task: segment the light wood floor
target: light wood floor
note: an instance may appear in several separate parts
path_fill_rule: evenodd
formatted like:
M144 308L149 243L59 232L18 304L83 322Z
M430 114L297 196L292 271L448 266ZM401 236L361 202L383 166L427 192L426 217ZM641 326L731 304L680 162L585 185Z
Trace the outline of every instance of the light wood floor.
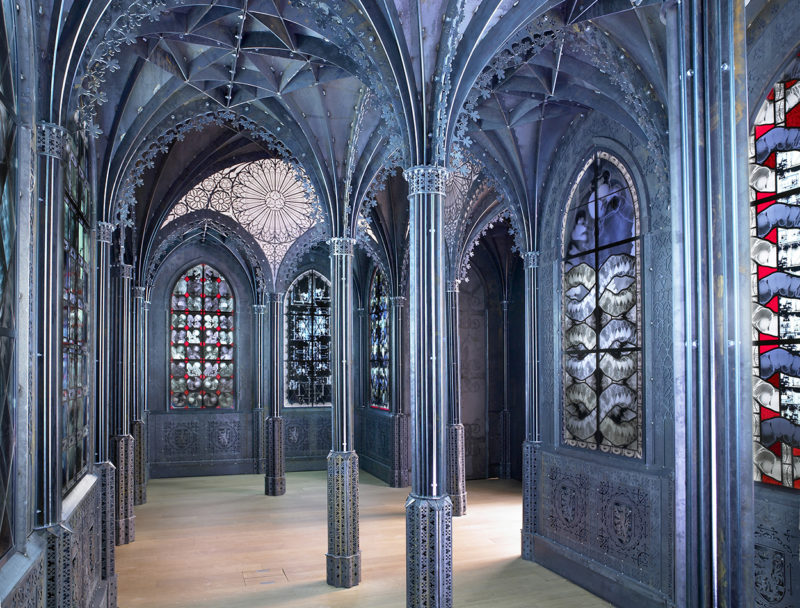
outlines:
M324 472L288 473L286 495L282 497L263 496L263 476L251 475L150 480L147 504L136 508L136 541L116 550L120 608L162 607L238 608L276 606L296 608L405 607L405 533L404 502L409 489L391 489L363 471L360 477L360 537L362 556L362 583L352 589L335 589L325 584L326 518ZM589 608L609 605L542 567L520 559L521 496L519 482L490 480L468 483L468 515L454 519L454 607Z

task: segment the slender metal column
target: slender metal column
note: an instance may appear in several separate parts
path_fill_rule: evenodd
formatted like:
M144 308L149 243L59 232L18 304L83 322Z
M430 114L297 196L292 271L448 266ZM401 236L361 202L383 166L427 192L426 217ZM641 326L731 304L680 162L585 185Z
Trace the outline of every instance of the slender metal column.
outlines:
M266 448L266 419L264 406L267 399L267 376L270 372L268 363L269 351L266 321L267 306L263 304L254 304L253 308L255 356L255 406L252 411L254 432L255 458L255 472L259 474L266 474L266 463L267 459Z
M403 378L403 364L404 354L402 350L402 337L403 333L402 312L405 301L405 297L395 296L390 299L391 303L390 317L391 327L390 346L391 350L390 363L390 379L393 419L393 458L391 486L396 488L410 486L409 439L409 418L404 405Z
M41 527L50 527L60 523L62 498L61 393L62 360L61 356L62 338L63 249L63 162L68 134L62 127L51 123L39 123L37 131L37 147L40 171L40 202L38 283L39 287L40 316L38 342L38 379L41 408L40 480Z
M132 385L131 378L133 367L131 357L132 350L131 303L133 276L133 266L121 262L119 284L119 320L120 334L118 360L119 403L118 407L117 434L114 438L114 452L116 469L116 544L123 545L134 541L135 535L134 495L134 468L135 442L130 433L131 424L131 397Z
M111 368L110 355L111 351L110 328L110 302L111 296L110 285L111 247L113 232L116 225L106 222L97 222L97 233L98 262L97 271L97 291L95 299L97 314L97 342L96 383L97 391L96 450L96 462L105 462L109 460L109 438L111 431L109 418L110 414L110 378Z
M445 277L443 207L447 169L435 166L418 166L405 170L404 175L409 184L410 220L410 321L412 488L406 504L407 540L407 603L408 607L448 608L452 607L452 503L447 493L445 432L448 397L446 362Z
M354 396L352 322L353 306L352 269L354 238L331 238L330 243L331 255L332 343L331 351L333 400L332 407L332 449L328 456L328 551L326 555L328 584L337 587L351 587L361 582L358 507L358 457L353 448L354 432Z
M271 496L277 496L285 494L285 461L282 419L280 415L280 407L284 397L283 378L284 380L283 358L284 334L283 330L284 310L284 293L269 293L267 297L269 332L269 365L270 373L269 412L265 421L266 459L265 494Z
M508 307L509 303L506 299L501 302L503 319L502 323L503 345L502 365L503 369L503 408L501 414L501 459L499 475L501 479L511 479L511 413L509 408L508 357Z
M147 350L146 311L146 287L138 286L133 289L134 296L133 319L135 340L133 344L134 364L132 368L132 412L131 433L134 441L133 488L133 499L134 505L146 504L146 474L147 464L146 441L146 426L144 418L144 402L146 390L146 371L145 363Z
M745 3L722 0L666 1L661 9L667 23L670 153L676 269L674 276L676 318L683 317L674 349L677 373L675 415L676 437L676 604L684 606L754 606L753 539L753 499L751 425L752 376L749 218Z
M459 281L448 281L446 293L447 355L447 383L449 402L447 436L447 490L452 502L454 516L462 516L466 514L467 506L467 498L465 476L465 434L461 416L460 387L460 351L459 328Z
M109 441L112 432L110 420L111 416L111 358L112 348L110 323L111 297L110 273L111 269L111 246L115 224L107 222L98 222L96 229L97 251L97 269L95 305L97 323L96 330L96 405L95 445L96 449L95 456L101 484L101 577L109 583L109 598L116 598L117 577L115 573L115 515L116 467L110 462Z
M529 251L524 254L525 318L525 410L526 439L523 444L523 525L521 533L522 559L535 560L534 543L535 535L538 529L538 491L537 487L538 473L538 455L541 443L539 419L538 368L538 339L536 314L537 310L538 284L538 269L539 251Z

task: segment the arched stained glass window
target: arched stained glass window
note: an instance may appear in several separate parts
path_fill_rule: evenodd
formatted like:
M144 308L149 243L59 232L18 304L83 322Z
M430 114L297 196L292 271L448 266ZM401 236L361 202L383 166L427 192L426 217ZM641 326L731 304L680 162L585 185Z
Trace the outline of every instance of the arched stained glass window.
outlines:
M369 304L370 336L370 403L372 407L389 410L389 354L390 350L389 331L389 291L385 275L380 269L376 269L371 282Z
M800 489L800 102L800 80L786 80L776 84L758 112L751 140L750 188L753 356L753 424L755 479L767 483Z
M298 406L331 405L330 329L330 285L321 275L312 270L298 277L287 292L285 312L286 320L286 355L285 359L286 381L286 406Z
M170 314L170 369L169 410L210 409L233 409L235 405L235 327L234 296L230 285L223 275L208 264L201 263L189 269L177 280L171 293Z
M84 141L75 142L67 137L67 162L65 168L65 181L63 243L62 342L62 489L65 494L74 487L88 469L90 453L89 426L89 377L90 365L88 335L89 313L89 285L91 250L90 229L91 203Z
M563 440L569 445L640 458L642 454L642 427L639 242L638 200L629 173L618 159L605 152L596 152L585 164L571 191L563 227L563 292L564 304L563 327Z

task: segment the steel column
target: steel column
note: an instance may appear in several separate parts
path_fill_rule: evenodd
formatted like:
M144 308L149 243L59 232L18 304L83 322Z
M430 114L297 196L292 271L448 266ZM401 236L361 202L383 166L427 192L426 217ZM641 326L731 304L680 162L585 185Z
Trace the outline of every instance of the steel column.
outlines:
M283 327L284 313L284 293L269 293L267 297L269 331L268 330L270 379L269 388L269 411L265 423L266 459L265 494L271 496L278 496L285 494L285 461L282 419L280 415L280 407L284 397L283 347L284 343Z
M410 221L410 318L412 487L406 505L407 539L407 605L411 607L448 608L452 605L452 503L447 493L445 429L447 422L448 389L446 364L445 277L443 207L447 170L437 166L418 166L405 170L404 175L409 184Z
M403 357L402 342L403 328L402 317L405 298L400 296L390 297L391 304L390 315L391 328L390 345L391 350L390 359L390 378L393 425L393 457L391 486L398 488L410 485L409 441L409 417L405 410L403 384Z
M58 525L61 519L62 487L61 455L62 425L61 383L62 369L61 347L62 342L63 252L63 162L68 135L65 129L53 123L39 123L37 131L37 150L39 155L40 189L38 286L41 315L39 320L38 347L39 360L38 377L41 410L40 487L41 518L38 523L44 527Z
M684 318L675 339L676 377L676 580L676 604L686 606L753 606L753 500L751 422L750 281L745 3L725 0L668 1L661 7L667 26L670 89L669 114L675 260L675 311Z
M118 370L117 379L119 386L116 430L117 434L114 438L114 451L116 471L116 544L123 545L134 541L135 535L134 495L134 474L135 442L130 433L131 425L131 393L133 386L131 380L133 366L131 357L132 346L131 300L134 269L131 265L120 263L119 290L119 313Z
M268 360L269 352L266 315L268 308L265 304L254 304L253 309L254 332L255 342L255 406L252 411L253 416L254 454L255 472L259 474L266 474L266 466L267 456L266 447L267 441L266 436L267 422L265 414L265 403L267 399L267 376L269 372Z
M529 251L524 254L525 320L525 413L526 437L523 446L523 525L521 533L522 555L523 559L534 561L535 557L534 548L534 538L538 528L538 501L537 480L538 453L541 441L539 417L538 370L538 342L537 325L538 269L539 251Z
M331 254L332 345L331 353L333 401L332 406L332 449L328 456L328 551L326 555L328 584L338 587L352 587L360 582L360 559L358 519L358 458L353 448L354 432L354 399L352 320L353 308L352 270L354 238L331 238L330 242Z
M511 413L509 407L508 358L508 308L509 302L506 300L501 301L502 313L502 324L503 346L502 364L503 372L503 408L501 414L501 459L499 475L501 479L511 479Z
M466 515L467 503L465 472L465 433L461 418L460 385L460 350L459 327L459 281L448 281L446 293L447 364L447 384L449 401L448 412L447 445L447 491L452 502L454 516Z
M133 318L135 341L132 346L134 353L132 392L132 419L131 428L134 444L133 483L133 499L134 505L146 504L146 475L147 463L146 440L146 427L144 413L144 401L146 397L146 393L147 319L146 287L138 286L133 289L134 297Z

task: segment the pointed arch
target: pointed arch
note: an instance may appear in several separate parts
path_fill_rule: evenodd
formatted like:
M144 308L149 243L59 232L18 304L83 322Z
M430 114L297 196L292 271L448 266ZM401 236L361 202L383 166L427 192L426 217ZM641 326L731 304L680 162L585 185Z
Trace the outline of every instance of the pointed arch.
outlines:
M597 150L586 160L571 189L562 226L563 368L562 427L563 441L569 445L638 458L642 458L642 365L639 201L630 173L620 160L606 151Z

